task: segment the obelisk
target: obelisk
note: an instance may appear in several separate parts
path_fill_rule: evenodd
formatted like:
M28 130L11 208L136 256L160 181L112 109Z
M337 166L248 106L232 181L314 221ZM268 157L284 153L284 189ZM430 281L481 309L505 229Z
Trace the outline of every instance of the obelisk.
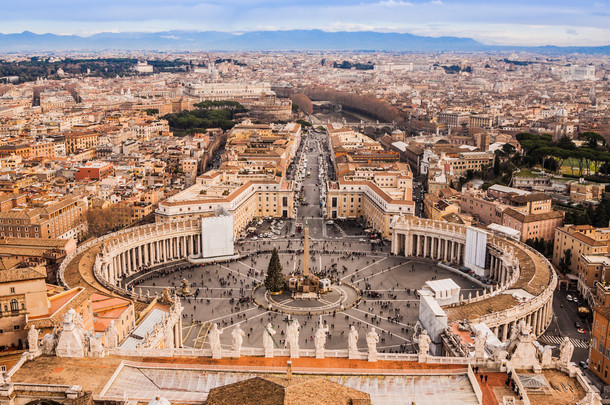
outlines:
M304 230L304 250L303 271L303 275L304 277L308 277L310 273L309 272L309 261L310 257L309 246L309 228L306 220L306 224Z

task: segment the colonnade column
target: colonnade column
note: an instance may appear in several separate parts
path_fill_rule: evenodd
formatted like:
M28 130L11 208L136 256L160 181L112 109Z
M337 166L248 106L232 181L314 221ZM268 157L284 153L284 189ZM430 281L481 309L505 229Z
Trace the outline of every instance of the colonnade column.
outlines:
M428 247L428 238L425 234L424 236L424 251L422 256L425 257L427 257Z

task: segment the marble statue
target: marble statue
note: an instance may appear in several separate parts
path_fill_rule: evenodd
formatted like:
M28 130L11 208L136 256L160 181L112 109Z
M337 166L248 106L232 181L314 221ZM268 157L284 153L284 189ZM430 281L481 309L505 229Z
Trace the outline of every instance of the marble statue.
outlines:
M285 345L288 345L290 349L290 358L298 358L300 349L299 348L299 329L300 325L297 319L293 318L290 322L287 328L286 333L286 341Z
M170 327L166 327L165 329L165 333L164 342L165 342L164 347L170 349L174 348L174 344L175 338L173 330L174 329Z
M163 290L161 301L162 302L166 304L171 304L174 302L170 295L170 288L168 287Z
M319 325L315 333L314 339L316 358L324 358L324 348L326 341L326 335L329 331L328 326L324 327L321 317L320 318Z
M77 315L75 310L72 307L64 316L62 329L58 337L55 349L55 354L59 357L84 357L85 353L85 338L82 326L81 318Z
M475 358L480 359L484 359L485 355L485 344L486 338L483 332L484 331L478 330L476 336L474 340L474 346Z
M351 359L358 358L358 347L357 347L359 335L358 332L353 325L350 328L348 338L348 357Z
M241 329L239 324L237 324L235 328L232 332L231 334L232 338L232 349L235 357L240 357L240 354L243 342L245 336L245 332Z
M53 355L54 353L57 342L57 326L55 326L51 334L47 333L41 340L40 346L42 350L42 354L49 355Z
M277 332L273 329L273 325L270 323L268 323L265 328L265 330L263 333L263 344L265 351L265 357L270 358L274 357L275 343L273 337Z
M118 347L119 340L118 336L118 332L115 325L115 321L113 319L105 330L106 344L109 348L114 348Z
M428 355L429 353L430 346L431 340L428 334L427 330L424 329L421 333L419 337L418 343L419 347L419 354L422 355Z
M218 329L217 323L213 323L213 324L208 334L208 337L213 359L220 359L222 355L220 354L222 353L220 341L220 335L224 332Z
M36 327L32 324L28 333L27 339L28 341L28 349L30 353L37 354L39 353L39 344L38 340L39 336L39 331L35 328Z
M366 339L368 350L368 361L373 362L377 362L377 348L376 346L379 341L379 336L376 332L375 328L373 326L366 335Z
M560 355L559 360L561 365L567 366L570 362L573 354L574 348L574 346L568 337L564 337L564 341L561 343L560 350Z
M544 368L551 367L552 365L552 349L553 347L549 345L545 346L541 349L541 366Z
M518 325L512 325L510 331L509 341L513 341L517 339L518 329Z
M531 332L531 326L527 325L527 323L523 320L522 319L519 323L519 331L522 336L529 336Z
M89 356L92 357L102 358L106 355L104 348L100 339L91 334L88 336L89 350Z

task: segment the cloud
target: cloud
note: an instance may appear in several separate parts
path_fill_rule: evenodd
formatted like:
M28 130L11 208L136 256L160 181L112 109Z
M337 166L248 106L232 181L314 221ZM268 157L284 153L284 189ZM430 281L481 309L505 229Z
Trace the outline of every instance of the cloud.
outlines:
M594 45L610 43L610 30L607 23L610 10L605 0L584 0L578 3L571 0L330 0L192 0L116 0L93 1L72 0L22 0L4 3L0 19L0 33L20 32L27 30L35 32L78 33L121 31L138 31L145 32L179 30L242 32L264 29L321 29L331 31L360 31L365 30L405 32L423 35L472 37L484 43L521 44L542 45L546 44L561 45L571 44Z
M381 1L372 5L375 5L387 7L399 7L406 6L413 7L414 5L413 3L406 1L398 0L383 0Z

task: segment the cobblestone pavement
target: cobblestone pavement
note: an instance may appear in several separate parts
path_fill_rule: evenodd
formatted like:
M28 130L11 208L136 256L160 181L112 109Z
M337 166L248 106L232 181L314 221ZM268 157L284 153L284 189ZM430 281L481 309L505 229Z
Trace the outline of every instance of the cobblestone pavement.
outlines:
M384 252L370 252L370 247L365 243L353 243L345 246L340 242L326 242L327 250L339 249L354 252L354 254L336 253L312 253L311 270L319 274L349 281L362 290L363 298L359 305L346 311L322 316L322 320L330 326L326 349L347 348L347 331L350 325L355 325L360 333L359 346L364 350L366 346L364 338L367 329L373 325L377 328L381 338L379 348L381 352L412 351L411 340L412 327L418 318L419 302L415 295L415 290L421 287L425 281L435 278L453 278L462 288L462 295L477 289L469 281L446 270L437 268L431 262L389 255ZM243 346L262 347L263 326L270 321L277 332L275 336L279 348L283 347L287 316L267 311L254 304L250 298L255 285L263 281L270 253L259 253L243 260L222 264L214 264L169 272L165 274L149 273L132 280L135 290L147 294L161 293L164 288L180 288L182 278L188 279L197 295L183 300L184 307L183 332L185 346L205 347L207 333L211 322L217 322L225 331L221 337L222 343L228 348L231 342L231 328L239 323L247 335ZM301 325L300 343L302 348L314 348L312 339L319 321L318 317L302 315L296 317ZM303 254L280 253L280 258L285 274L299 269ZM272 246L259 241L261 250L269 250ZM296 241L292 241L291 248L301 245ZM279 248L285 248L288 242L281 242ZM292 299L291 305L299 305Z

